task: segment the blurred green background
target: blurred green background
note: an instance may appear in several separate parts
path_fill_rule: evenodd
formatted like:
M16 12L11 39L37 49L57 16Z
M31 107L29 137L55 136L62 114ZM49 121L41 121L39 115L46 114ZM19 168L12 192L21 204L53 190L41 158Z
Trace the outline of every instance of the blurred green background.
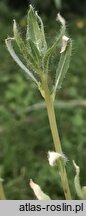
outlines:
M75 174L75 171L72 162L74 159L81 169L80 177L81 177L81 185L86 185L86 174L85 170L86 160L86 84L86 0L62 0L64 1L58 0L34 0L30 1L20 0L1 0L0 3L0 175L4 180L3 184L7 199L36 199L32 191L29 186L29 179L32 178L36 183L40 184L44 191L51 196L51 199L64 199L63 192L60 182L59 176L57 176L57 171L48 165L47 156L48 150L54 150L53 143L49 126L46 109L41 109L43 108L33 110L33 105L37 103L43 102L43 101L36 87L21 70L12 59L7 50L5 44L5 38L13 35L12 30L12 21L15 17L20 26L22 32L23 34L26 26L26 18L29 4L32 3L39 12L44 22L47 41L51 44L57 33L58 27L56 20L56 14L60 11L67 21L67 28L69 35L73 41L73 48L71 62L69 72L64 80L62 89L59 92L57 96L57 101L56 114L63 151L68 156L67 170L72 194L74 199L77 199L73 182ZM64 102L68 102L67 103L64 107ZM70 104L73 100L74 104ZM78 103L78 106L74 105ZM63 103L62 105L59 101Z

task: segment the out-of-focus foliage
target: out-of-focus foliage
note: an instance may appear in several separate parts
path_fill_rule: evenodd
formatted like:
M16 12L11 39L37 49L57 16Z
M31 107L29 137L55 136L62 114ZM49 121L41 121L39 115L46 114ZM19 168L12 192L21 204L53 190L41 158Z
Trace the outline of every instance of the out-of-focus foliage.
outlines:
M59 177L57 178L56 170L55 170L48 165L47 156L47 152L53 148L52 141L46 110L41 110L32 112L28 112L29 106L40 101L41 97L34 84L28 80L28 79L18 67L10 56L6 49L4 40L8 35L12 35L12 19L15 18L19 20L20 26L24 28L26 23L26 18L22 19L21 13L16 12L9 10L3 3L2 10L0 6L1 15L0 30L1 33L0 38L0 109L0 171L1 175L4 179L4 186L7 198L8 199L34 199L33 194L28 184L29 179L31 178L40 185L45 192L50 195L51 199L64 199L63 195ZM75 174L74 168L71 161L74 159L80 167L81 173L81 184L86 185L86 176L85 172L86 156L86 113L84 108L77 107L69 110L67 109L56 109L56 113L58 121L60 135L64 153L66 154L69 160L67 165L68 175L72 193L75 191L73 181ZM86 95L85 89L86 87L86 58L85 60L86 52L86 18L82 19L78 17L74 19L69 17L67 17L69 25L68 30L74 41L73 44L73 50L71 64L68 74L63 84L63 87L60 91L58 97L60 100L79 99L85 99ZM47 39L51 45L54 36L58 30L57 23L55 22L55 18L50 18L44 17L46 34ZM52 70L53 72L54 67L53 65Z
M8 6L10 7L8 8L13 8L17 10L21 9L22 8L25 12L24 8L25 10L28 6L28 4L33 4L37 9L38 10L39 10L45 14L46 13L52 15L50 14L55 14L55 11L58 10L58 11L60 10L67 13L71 13L70 12L79 14L84 15L85 15L86 11L86 0L83 0L83 4L81 0L69 0L71 1L67 0L48 0L44 1L38 0L14 0L16 1L12 0L0 0L0 2L4 3Z
M62 11L64 13L72 13L70 12L78 14L85 15L86 9L86 1L84 0L83 1L83 5L81 0L69 0L71 1L65 0L48 0L44 1L38 0L31 0L30 2L36 7L43 12L52 15L50 14L55 14L56 11Z

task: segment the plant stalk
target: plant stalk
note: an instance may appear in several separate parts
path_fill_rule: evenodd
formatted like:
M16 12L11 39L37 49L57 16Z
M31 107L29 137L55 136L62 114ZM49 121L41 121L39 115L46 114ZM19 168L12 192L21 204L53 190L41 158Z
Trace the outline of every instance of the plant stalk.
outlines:
M55 114L54 107L54 103L49 91L49 90L46 77L45 76L43 80L42 80L44 92L45 92L45 101L47 109L48 117L50 125L50 127L52 135L55 148L56 152L61 153L62 153L61 143L60 142L57 126ZM59 171L61 179L63 189L66 200L72 200L70 191L68 181L66 170L65 166L61 160L59 163Z
M0 179L0 200L6 200L6 199L3 187L2 181Z

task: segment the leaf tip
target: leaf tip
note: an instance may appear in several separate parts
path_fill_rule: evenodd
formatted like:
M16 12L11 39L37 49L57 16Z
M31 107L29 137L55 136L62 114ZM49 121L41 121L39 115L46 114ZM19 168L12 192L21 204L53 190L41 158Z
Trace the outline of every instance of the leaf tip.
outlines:
M76 170L76 173L79 173L80 169L78 165L76 164L74 160L73 159L73 164Z
M58 22L59 20L61 24L65 26L65 20L60 14L59 12L57 15L56 21L57 20Z

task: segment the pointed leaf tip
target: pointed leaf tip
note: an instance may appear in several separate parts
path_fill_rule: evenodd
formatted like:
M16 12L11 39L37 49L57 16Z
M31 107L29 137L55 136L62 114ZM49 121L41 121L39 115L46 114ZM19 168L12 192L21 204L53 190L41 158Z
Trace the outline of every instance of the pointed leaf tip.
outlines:
M32 181L34 180L30 179L30 183L29 181L30 186L34 192L34 193L38 199L39 200L50 200L50 197L44 193L41 189L39 185Z
M13 30L15 40L18 33L17 24L15 19L13 19Z
M79 165L78 167L74 160L73 159L73 164L75 168L76 172L76 174L74 180L75 189L78 196L79 197L81 198L79 199L84 199L83 192L80 184L80 180L79 176L80 170Z
M60 21L60 22L64 27L65 25L65 20L60 14L59 12L57 15L57 16L56 20L59 21Z
M36 12L32 6L31 4L29 11L28 10L27 25L26 40L28 45L28 40L31 39L33 41L40 53L44 51L45 51L46 47L46 43L44 31L43 23L41 19L38 15L37 10Z

